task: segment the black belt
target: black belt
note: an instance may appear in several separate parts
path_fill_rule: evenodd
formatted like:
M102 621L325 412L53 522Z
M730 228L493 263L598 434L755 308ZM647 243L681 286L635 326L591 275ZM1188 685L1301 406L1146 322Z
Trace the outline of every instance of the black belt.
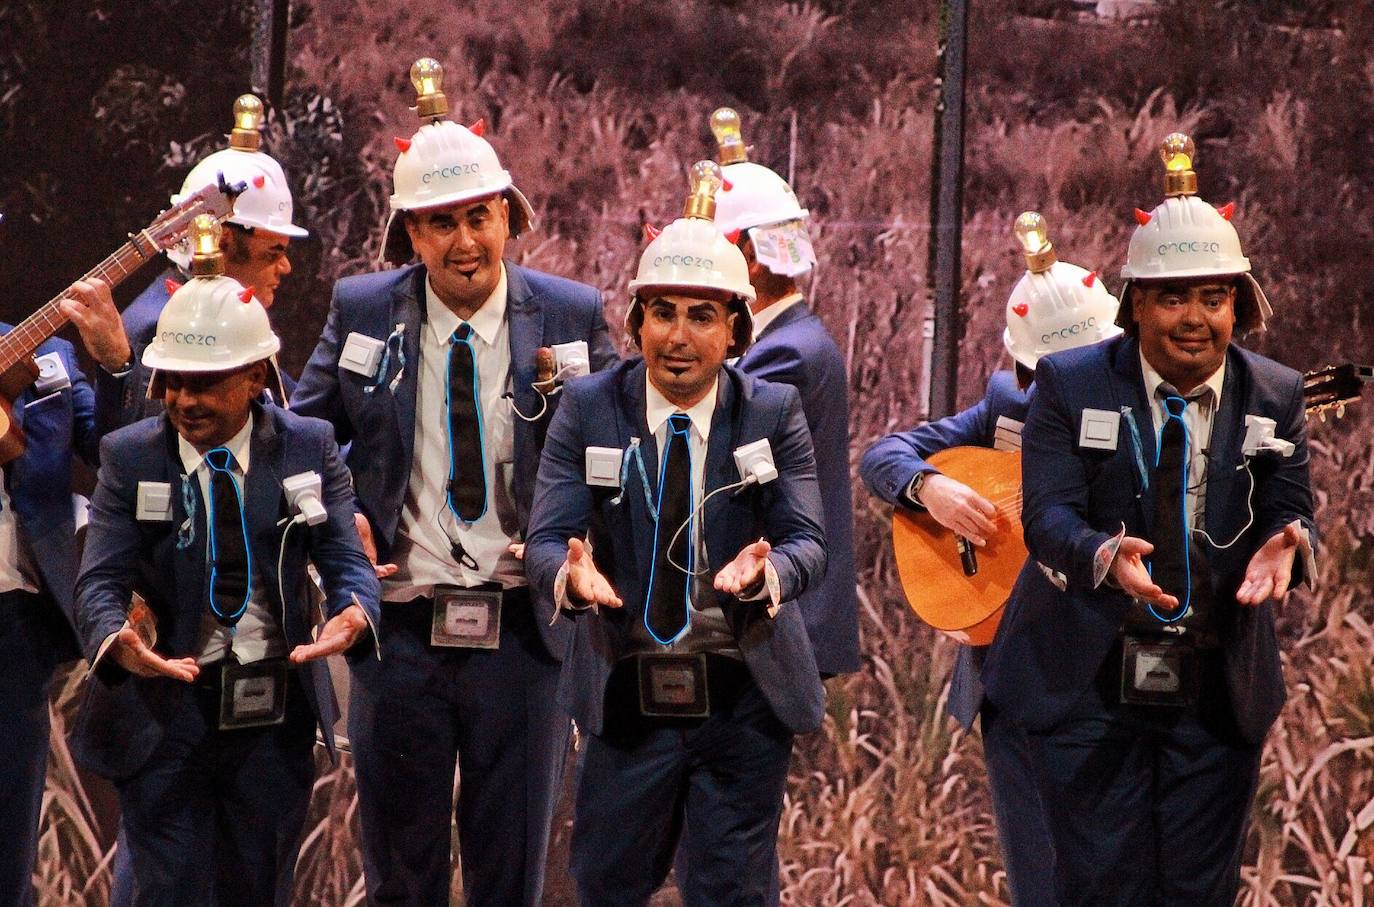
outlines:
M640 714L640 681L639 662L641 658L652 659L653 654L624 658L616 664L608 681L605 699L607 723L626 723L631 726L678 726L699 723L703 718L650 717ZM729 710L754 682L747 665L739 659L709 652L704 654L707 673L707 688L711 715Z

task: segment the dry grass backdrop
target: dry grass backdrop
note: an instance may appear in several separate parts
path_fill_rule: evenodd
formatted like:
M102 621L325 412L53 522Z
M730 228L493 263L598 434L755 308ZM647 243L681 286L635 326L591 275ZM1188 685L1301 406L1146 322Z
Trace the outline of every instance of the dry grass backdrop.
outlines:
M689 163L713 152L705 116L722 102L740 108L755 159L788 173L811 214L819 260L809 295L848 359L852 400L851 463L876 436L914 423L928 289L925 280L936 16L933 0L691 0L655 5L614 0L480 0L436 6L296 0L289 99L272 122L268 144L295 183L300 221L313 228L275 317L297 369L318 337L333 279L373 267L394 153L390 137L414 132L407 67L420 54L440 58L456 118L488 121L487 135L540 213L540 228L512 248L519 260L600 286L612 325L619 325L644 223L677 216ZM1137 206L1150 209L1160 197L1156 142L1182 128L1197 138L1203 197L1239 203L1235 223L1279 314L1254 347L1299 369L1374 356L1370 318L1374 135L1374 12L1366 2L1196 2L1163 4L1155 18L1129 26L1082 18L1068 1L972 2L961 403L973 402L1003 358L999 341L1004 300L1023 269L1008 228L1026 207L1046 213L1060 254L1115 281ZM781 829L783 900L790 905L995 905L1007 902L978 743L942 715L953 646L917 623L902 601L887 540L887 515L856 485L856 522L866 664L863 673L833 681L824 731L798 743ZM1374 541L1374 400L1337 423L1313 423L1313 473L1325 546L1316 591L1291 595L1280 619L1291 700L1269 741L1245 864L1243 904L1259 906L1374 904L1374 645L1369 548ZM134 190L99 189L109 214L83 249L53 248L61 273L45 274L0 255L0 277L29 291L24 312L105 253L93 247L153 210L197 155L221 142L223 112L243 84L186 62L209 59L203 32L185 26L186 2L159 0L153 13L174 19L186 53L83 72L93 91L68 106L121 127L88 130L84 154L23 162L37 172L0 171L2 203L38 212L20 237L37 249L75 221L66 187L83 159L139 176ZM98 787L74 774L59 733L72 714L73 678L55 698L54 754L38 875L46 905L104 903L110 834ZM361 903L351 773L323 771L299 872L298 904ZM34 1L0 11L0 23L30 28L29 50L0 53L0 123L17 138L38 127L32 76L19 77L62 28ZM111 29L155 29L154 16L86 0L84 26L109 48ZM566 879L566 810L559 818L547 902L572 904ZM213 63L243 73L241 53Z

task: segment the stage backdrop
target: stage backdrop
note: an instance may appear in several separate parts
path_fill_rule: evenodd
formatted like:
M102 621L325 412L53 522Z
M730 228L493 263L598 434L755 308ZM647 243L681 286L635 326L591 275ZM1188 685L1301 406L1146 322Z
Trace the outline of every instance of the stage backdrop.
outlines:
M488 136L539 213L539 227L512 247L516 259L600 286L617 333L645 222L660 225L679 214L689 164L714 153L705 117L721 103L739 108L754 159L792 176L821 256L808 293L848 360L852 399L851 462L876 437L917 419L926 276L937 12L933 0L684 1L655 4L609 0L431 3L298 1L293 5L285 102L275 111L265 147L286 165L310 239L293 247L294 270L273 314L294 372L317 340L334 279L373 268L395 152L391 137L415 131L408 65L422 54L442 60L454 117L486 120ZM1146 12L1133 23L1097 18L1093 3L1046 0L972 0L960 403L977 400L991 371L1007 364L999 342L1005 299L1024 268L1009 231L1015 214L1032 207L1048 216L1059 253L1116 285L1135 206L1150 209L1161 198L1157 142L1179 128L1197 139L1201 192L1209 201L1238 203L1234 221L1278 313L1253 347L1298 369L1372 357L1374 20L1367 3L1213 2L1115 4ZM250 3L11 0L0 11L0 315L14 322L59 291L155 214L198 156L223 144L233 98L248 87ZM783 901L795 905L1000 905L1008 897L994 838L979 744L942 715L954 646L916 623L897 589L885 513L855 483L865 661L862 674L832 681L825 729L799 742L781 826ZM1291 699L1267 747L1245 862L1246 905L1360 904L1374 853L1374 688L1370 545L1374 540L1373 399L1338 423L1312 424L1313 475L1325 545L1316 592L1291 595L1280 620ZM43 905L104 904L114 816L108 788L75 772L61 738L73 715L81 672L73 671L54 695L54 748L38 877ZM334 905L361 902L350 764L323 768L299 873L298 904ZM547 903L568 905L566 804L557 827ZM151 267L121 288L123 302L156 274Z

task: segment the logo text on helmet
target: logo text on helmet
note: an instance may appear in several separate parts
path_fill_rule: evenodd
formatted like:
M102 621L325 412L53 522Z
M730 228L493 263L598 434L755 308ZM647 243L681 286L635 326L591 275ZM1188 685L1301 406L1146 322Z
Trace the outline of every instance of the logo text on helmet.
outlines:
M161 334L161 339L165 342L169 342L179 345L202 346L214 346L216 342L216 335L211 335L165 330Z
M1076 323L1042 334L1041 343L1048 343L1054 340L1061 340L1075 337L1096 327L1096 316L1091 316Z
M427 184L433 179L448 179L480 173L480 164L472 162L437 168L422 175L421 182Z
M1169 242L1160 244L1157 251L1159 255L1166 255L1172 252L1179 253L1220 253L1219 243L1212 241L1194 241Z
M699 256L689 255L673 254L656 256L653 262L654 267L660 267L666 265L697 268L709 270L713 268L713 260Z

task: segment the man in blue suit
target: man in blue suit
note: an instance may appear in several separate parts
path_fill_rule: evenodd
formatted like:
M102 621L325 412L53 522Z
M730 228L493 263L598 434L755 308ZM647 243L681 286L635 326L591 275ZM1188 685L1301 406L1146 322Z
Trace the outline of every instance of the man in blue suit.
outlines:
M824 579L807 590L799 601L820 672L826 677L860 670L858 605L854 571L852 490L849 462L849 400L846 362L819 317L809 307L796 281L816 264L805 222L809 216L786 181L768 168L749 161L734 109L722 108L712 113L711 124L717 136L724 183L717 197L716 225L744 254L756 295L751 305L755 335L753 343L736 365L741 371L764 380L788 384L797 388L812 436L823 506L828 568Z
M722 363L748 346L751 330L747 301L752 294L743 257L710 222L711 194L720 177L699 171L686 216L665 229L643 252L627 326L645 356L567 387L541 460L527 553L531 580L558 603L576 629L560 682L559 699L588 735L579 781L570 860L582 905L645 905L669 872L680 838L686 855L679 888L687 905L765 904L774 885L776 837L793 735L815 731L823 718L824 692L796 598L825 571L820 502L809 434L795 389L756 380Z
M448 904L455 762L461 777L457 811L466 904L540 905L549 835L569 734L569 721L554 702L560 662L570 638L569 627L551 624L552 605L529 592L521 556L543 435L556 404L556 380L615 360L596 289L504 262L505 240L529 227L532 212L480 132L446 120L437 62L416 63L423 126L410 140L401 140L385 252L394 263L422 263L339 281L322 338L291 401L295 411L328 419L349 451L359 509L359 527L383 563L382 662L353 665L348 726L357 770L365 877L372 904L430 906Z
M207 156L188 173L173 203L221 179L244 185L222 235L226 275L253 289L255 297L270 311L280 282L292 270L287 251L291 240L309 236L307 231L293 223L293 199L281 165L261 149L262 103L255 95L241 95L234 104L235 122L228 147ZM175 288L189 279L190 252L179 246L166 253L171 265L147 286L123 312L122 325L113 325L102 333L96 378L98 424L102 434L161 412L161 403L147 394L152 372L141 364L142 353L153 340L159 316ZM274 381L267 389L274 403L284 403L295 382L286 373L274 369Z
M159 319L158 336L143 355L166 413L113 432L101 441L102 460L76 593L77 632L92 669L72 747L82 766L116 783L134 878L134 905L283 903L289 892L312 787L316 727L330 731L337 709L323 656L347 651L350 659L376 658L370 627L377 621L378 583L355 532L349 478L328 425L258 402L279 345L260 303L236 281L215 273L215 254L194 262L198 276L172 296ZM326 624L312 641L306 559L317 567L324 585ZM136 588L145 598L151 621L129 613ZM207 218L202 230L219 231Z
M1017 219L1016 234L1023 240L1028 269L1007 299L1004 344L1014 361L1014 371L997 371L991 376L983 400L961 413L877 440L864 454L859 472L872 494L895 506L926 510L938 523L981 546L998 530L993 504L963 483L942 474L925 459L951 447L972 446L1019 451L1021 432L1033 390L1033 369L1041 356L1105 339L1121 333L1113 323L1118 306L1095 275L1057 258L1040 214L1028 211ZM1054 904L1053 849L1035 779L1035 757L1023 726L986 700L979 676L987 647L959 646L947 710L968 732L979 715L997 831L1013 905L1032 907Z
M48 691L58 665L79 656L74 635L73 597L77 560L72 491L72 460L74 453L92 465L96 464L95 395L79 368L72 344L51 338L35 350L43 375L15 398L9 416L23 432L27 444L19 456L0 467L0 653L0 801L0 824L8 836L0 852L0 906L31 907L35 903L32 882L49 745ZM89 286L64 305L86 307ZM0 323L0 333L9 333L11 326ZM118 320L111 304L110 316Z
M1057 898L1062 905L1233 905L1246 822L1254 795L1264 737L1285 701L1272 608L1294 582L1311 575L1314 533L1301 375L1231 343L1233 330L1260 329L1269 310L1228 216L1197 197L1191 140L1176 134L1165 140L1166 200L1141 221L1130 243L1118 322L1127 333L1109 342L1041 358L1023 438L1024 530L1031 558L1019 577L982 672L990 700L1029 729L1038 758L1042 794L1055 847Z

